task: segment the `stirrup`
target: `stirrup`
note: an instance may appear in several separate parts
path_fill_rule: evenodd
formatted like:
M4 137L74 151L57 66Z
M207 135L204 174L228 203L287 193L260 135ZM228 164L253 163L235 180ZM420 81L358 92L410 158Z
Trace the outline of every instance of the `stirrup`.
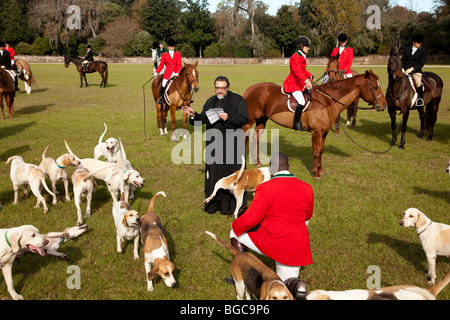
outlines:
M422 98L418 98L416 102L416 106L418 107L422 107L424 106L424 102Z
M163 96L160 96L157 102L157 103L161 105L162 103L163 105Z

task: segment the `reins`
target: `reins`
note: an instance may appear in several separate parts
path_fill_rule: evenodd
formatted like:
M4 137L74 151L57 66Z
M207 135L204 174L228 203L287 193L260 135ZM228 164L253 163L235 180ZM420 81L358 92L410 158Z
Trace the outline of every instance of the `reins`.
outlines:
M389 148L387 150L383 151L376 151L370 150L362 146L358 143L352 138L349 135L345 129L345 126L343 126L343 130L347 137L356 145L362 149L371 153L378 154L382 154L386 153L392 149L393 145L392 143ZM313 85L313 89L317 92L334 101L342 105L347 108L351 107L341 102L328 94L322 90L319 90L315 87L319 87L316 83L314 87ZM334 110L338 119L340 118L335 107L334 106ZM370 90L376 102L377 102L377 97L376 99L375 95L372 90ZM370 86L370 82L368 79L368 83ZM369 109L373 109L375 107L373 107ZM370 108L365 108L368 109Z

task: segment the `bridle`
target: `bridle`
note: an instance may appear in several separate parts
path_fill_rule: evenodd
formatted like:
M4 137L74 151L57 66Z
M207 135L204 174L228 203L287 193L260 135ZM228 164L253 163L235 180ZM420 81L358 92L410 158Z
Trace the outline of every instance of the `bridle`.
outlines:
M190 77L191 73L189 73L189 68L195 69L190 66L188 67L186 67L185 76L186 81L188 84L188 89L189 87L188 93L184 94L180 92L181 83L179 87L178 87L175 85L176 90L183 100L183 104L185 104L187 102L191 103L191 99L194 93L192 91L192 84L196 82L198 86L198 80L196 76L193 81L190 81L189 79L189 75Z

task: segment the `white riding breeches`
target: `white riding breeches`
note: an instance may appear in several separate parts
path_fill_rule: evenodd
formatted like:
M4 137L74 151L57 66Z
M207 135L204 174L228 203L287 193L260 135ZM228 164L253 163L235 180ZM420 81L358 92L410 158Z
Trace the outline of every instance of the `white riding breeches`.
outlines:
M301 106L305 106L305 99L303 94L302 91L296 91L292 93L293 98L294 97L298 104L303 105Z
M292 266L284 265L276 261L275 260L276 268L276 272L283 282L284 281L292 277L298 278L301 266ZM239 238L232 229L230 232L230 238L235 238L241 243L253 251L259 254L264 255L256 246L251 239L247 233L242 234Z

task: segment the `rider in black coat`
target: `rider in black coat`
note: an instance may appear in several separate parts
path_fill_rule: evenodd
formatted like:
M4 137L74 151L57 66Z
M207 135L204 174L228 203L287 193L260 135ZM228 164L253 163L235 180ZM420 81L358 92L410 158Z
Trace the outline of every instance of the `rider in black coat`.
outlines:
M402 58L402 67L405 71L407 73L412 75L419 97L417 101L416 106L420 107L424 105L423 98L424 91L423 90L423 86L421 85L422 75L422 69L426 61L427 56L426 49L422 46L423 42L423 35L414 35L412 39L413 45L404 47Z

